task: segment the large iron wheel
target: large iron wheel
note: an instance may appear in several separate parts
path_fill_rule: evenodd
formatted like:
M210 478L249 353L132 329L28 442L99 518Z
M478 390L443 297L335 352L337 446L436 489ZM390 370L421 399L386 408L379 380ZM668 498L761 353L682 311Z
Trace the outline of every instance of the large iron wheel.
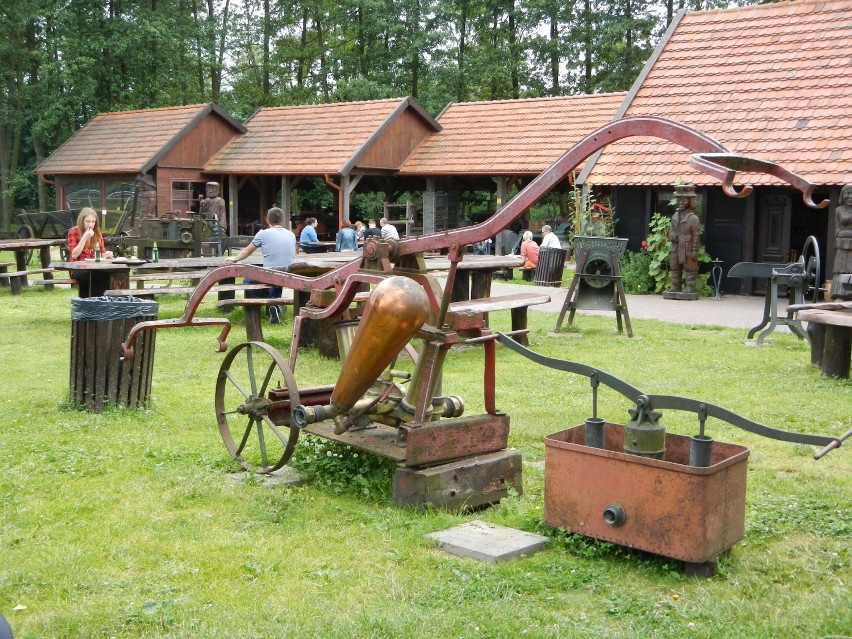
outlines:
M587 262L583 270L583 275L586 282L591 286L595 288L603 288L612 283L611 277L613 273L612 265L606 259L600 258L593 258Z
M283 467L291 457L299 436L299 429L292 425L289 411L278 412L287 416L281 421L273 421L268 414L272 405L267 395L272 388L283 388L287 390L291 408L300 405L299 393L292 373L286 361L275 349L262 342L247 342L238 345L229 352L222 363L217 379L215 401L216 414L220 434L227 450L246 470L259 473L272 473Z
M801 255L804 266L804 270L805 280L803 288L803 296L804 300L816 303L820 301L821 290L819 281L821 270L821 263L820 252L817 240L814 236L809 236L805 241Z

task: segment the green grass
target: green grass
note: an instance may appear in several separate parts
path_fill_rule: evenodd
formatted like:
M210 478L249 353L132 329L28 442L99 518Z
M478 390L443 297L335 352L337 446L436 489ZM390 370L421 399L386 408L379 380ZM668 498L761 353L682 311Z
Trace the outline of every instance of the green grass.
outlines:
M707 426L712 437L750 447L745 539L720 559L719 574L711 579L683 578L675 562L546 528L542 522L544 436L580 423L591 412L588 380L539 368L499 346L497 406L513 415L510 444L524 454L524 494L472 514L397 509L380 491L328 475L300 487L272 489L238 475L218 436L213 410L214 382L223 354L214 352L216 328L177 329L158 333L152 399L147 410L110 410L93 415L66 408L70 330L69 290L29 290L17 298L0 288L0 607L19 638L436 637L836 637L852 635L852 467L848 445L815 462L812 447L767 440L710 419ZM546 354L595 365L651 393L668 393L709 400L774 428L839 435L852 425L852 382L824 378L809 363L808 345L779 330L764 348L744 348L745 331L634 320L635 339L615 335L612 317L579 316L576 325L581 337L550 336L556 315L531 311L531 348ZM552 536L549 549L529 558L494 566L454 557L437 550L423 535L475 518ZM466 398L468 414L481 412L482 352L468 347L448 356L443 389ZM306 349L296 367L296 380L304 386L335 381L339 364ZM628 404L612 391L601 390L601 416L624 423ZM671 412L662 419L672 433L693 434L695 418ZM270 343L286 353L292 320L279 327L264 327ZM162 302L159 317L176 317L183 309L180 299ZM508 328L507 312L492 316L495 328ZM231 346L245 334L242 326L233 327ZM212 302L204 313L217 314Z

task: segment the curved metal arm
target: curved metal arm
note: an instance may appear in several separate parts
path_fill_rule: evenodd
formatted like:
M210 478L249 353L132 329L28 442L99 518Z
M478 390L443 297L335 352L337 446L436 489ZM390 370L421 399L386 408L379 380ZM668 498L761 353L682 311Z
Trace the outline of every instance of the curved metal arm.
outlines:
M827 448L815 455L815 459L819 459L831 450L840 446L845 439L852 435L852 430L839 437L790 432L773 428L748 419L722 407L706 402L678 396L647 394L614 376L591 366L571 361L558 359L542 355L524 347L503 333L498 333L497 340L507 347L534 362L553 369L595 378L601 383L611 388L647 411L663 409L672 409L693 412L700 416L709 416L717 418L743 430L765 437L788 442L825 446Z

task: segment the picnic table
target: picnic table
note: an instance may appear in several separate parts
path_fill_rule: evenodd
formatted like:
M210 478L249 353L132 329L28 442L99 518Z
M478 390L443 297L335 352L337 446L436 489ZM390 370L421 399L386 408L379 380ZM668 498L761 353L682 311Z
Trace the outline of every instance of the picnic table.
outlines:
M837 301L833 302L790 305L787 309L790 316L795 313L797 320L808 322L807 333L811 349L811 362L819 366L823 375L830 377L848 378L850 373L850 360L852 360L852 302Z
M141 263L125 259L113 260L103 259L99 261L92 259L88 259L80 261L59 261L50 263L50 267L56 270L79 271L87 271L91 272L89 287L90 296L103 294L107 289L115 289L128 288L131 268L136 264Z
M13 251L15 256L15 271L6 271L0 275L0 282L9 284L14 295L21 294L23 287L28 286L27 275L42 274L46 280L51 280L53 271L50 265L50 249L55 246L61 246L65 244L65 239L61 238L46 239L33 238L27 239L0 240L0 251ZM39 250L41 268L33 269L27 269L27 261L28 251ZM46 286L51 287L48 283Z

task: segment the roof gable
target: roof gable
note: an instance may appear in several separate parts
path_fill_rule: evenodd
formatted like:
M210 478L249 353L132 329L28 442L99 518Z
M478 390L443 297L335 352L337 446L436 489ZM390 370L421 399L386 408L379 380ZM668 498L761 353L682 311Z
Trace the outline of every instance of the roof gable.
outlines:
M133 174L146 172L203 118L213 112L222 118L238 131L245 131L244 127L213 103L129 111L99 113L71 137L37 168L36 173L48 175L75 174L109 174L122 173Z
M409 97L383 100L262 108L247 123L247 133L221 150L204 167L206 172L232 174L316 175L348 173L390 123L406 111L412 112L425 121L432 130L440 130L440 125Z
M852 38L852 3L848 0L801 0L733 9L685 13L649 69L626 110L625 116L656 115L676 120L714 138L734 152L775 162L815 183L828 185L852 182L852 58L846 50ZM631 185L670 184L682 178L702 184L715 184L713 179L689 167L690 154L674 144L636 137L606 147L586 180L594 184ZM775 178L765 174L742 176L753 184L779 184Z
M442 131L425 140L404 162L399 173L403 175L500 175L539 174L586 134L612 120L626 93L617 93L484 102L456 103L449 105L438 118Z

